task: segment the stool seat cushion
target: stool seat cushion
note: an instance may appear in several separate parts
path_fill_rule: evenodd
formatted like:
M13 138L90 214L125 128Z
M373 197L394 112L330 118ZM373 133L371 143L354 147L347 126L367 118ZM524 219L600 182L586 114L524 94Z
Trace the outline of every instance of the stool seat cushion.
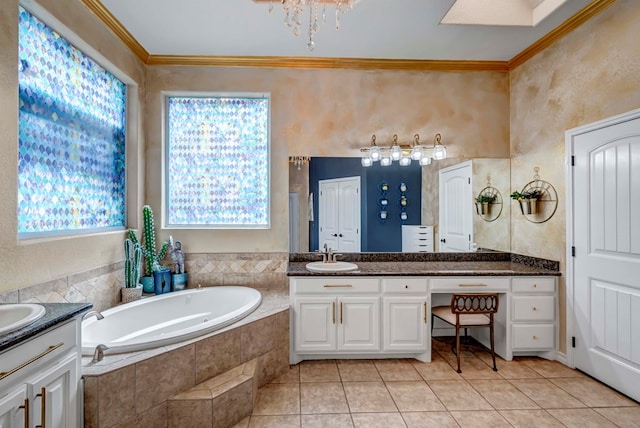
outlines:
M484 314L460 314L460 327L469 326L475 326L490 325L490 318ZM450 304L446 306L438 306L432 308L432 314L452 325L456 326L456 314L452 313Z

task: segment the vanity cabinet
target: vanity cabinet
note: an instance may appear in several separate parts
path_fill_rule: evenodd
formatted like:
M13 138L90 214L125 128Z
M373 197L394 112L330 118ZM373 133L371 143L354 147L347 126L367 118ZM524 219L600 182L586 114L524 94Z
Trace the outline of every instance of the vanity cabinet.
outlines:
M39 426L51 428L74 428L80 425L81 417L81 410L79 398L80 358L79 336L80 332L80 320L76 319L17 345L0 354L0 427L32 427Z
M383 346L385 351L409 352L424 352L427 348L428 307L427 290L427 280L423 278L384 278L382 282L383 288Z
M511 316L512 324L511 330L512 340L512 350L516 355L522 352L527 353L534 351L550 351L555 349L557 340L556 333L556 289L555 278L547 277L516 277L512 282Z

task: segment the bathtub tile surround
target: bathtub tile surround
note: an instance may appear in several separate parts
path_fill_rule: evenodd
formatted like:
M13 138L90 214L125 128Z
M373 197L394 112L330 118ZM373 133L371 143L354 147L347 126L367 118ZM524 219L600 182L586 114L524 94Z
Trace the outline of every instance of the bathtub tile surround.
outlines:
M219 285L242 285L260 289L276 289L285 290L289 286L285 275L289 258L289 253L188 253L186 259L186 268L190 274L189 286L194 287L200 284L204 286Z

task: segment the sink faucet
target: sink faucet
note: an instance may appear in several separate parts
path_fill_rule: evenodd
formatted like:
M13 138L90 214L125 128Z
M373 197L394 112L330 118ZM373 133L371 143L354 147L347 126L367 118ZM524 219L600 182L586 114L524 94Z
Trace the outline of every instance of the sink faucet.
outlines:
M98 344L95 349L92 361L94 363L96 363L100 361L104 358L104 351L109 349L106 345L102 344Z
M100 312L96 311L90 311L83 315L82 320L84 320L92 316L96 316L97 320L101 320L105 318L104 317Z

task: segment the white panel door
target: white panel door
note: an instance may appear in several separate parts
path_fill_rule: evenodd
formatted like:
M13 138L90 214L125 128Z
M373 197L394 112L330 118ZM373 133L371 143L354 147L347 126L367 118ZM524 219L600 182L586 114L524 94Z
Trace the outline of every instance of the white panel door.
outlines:
M44 427L57 428L74 428L78 426L76 420L77 399L76 392L78 381L76 374L77 355L73 354L52 368L39 375L28 383L31 393L34 424Z
M27 396L26 385L23 385L5 395L4 391L0 393L3 396L0 396L0 428L22 428L26 426L25 421L27 417L28 405L26 401Z
M439 170L439 237L440 241L439 252L469 252L469 245L473 238L473 204L471 175L472 177L472 162L470 161Z
M339 306L338 310L337 321L339 326L338 331L338 349L345 351L376 351L380 350L380 301L378 297L340 297L338 302Z
M361 247L360 242L361 209L360 204L360 177L350 177L338 179L324 180L319 181L319 249L323 248L325 244L334 251L349 252L360 252Z
M575 257L573 261L574 327L576 338L574 361L576 367L635 399L640 401L640 117L583 132L567 131L572 137L572 153L575 157L573 171L573 213Z
M383 314L383 338L384 350L389 351L410 351L425 352L427 349L427 335L426 324L427 316L426 297L413 296L415 297L399 296L401 297L384 297Z

